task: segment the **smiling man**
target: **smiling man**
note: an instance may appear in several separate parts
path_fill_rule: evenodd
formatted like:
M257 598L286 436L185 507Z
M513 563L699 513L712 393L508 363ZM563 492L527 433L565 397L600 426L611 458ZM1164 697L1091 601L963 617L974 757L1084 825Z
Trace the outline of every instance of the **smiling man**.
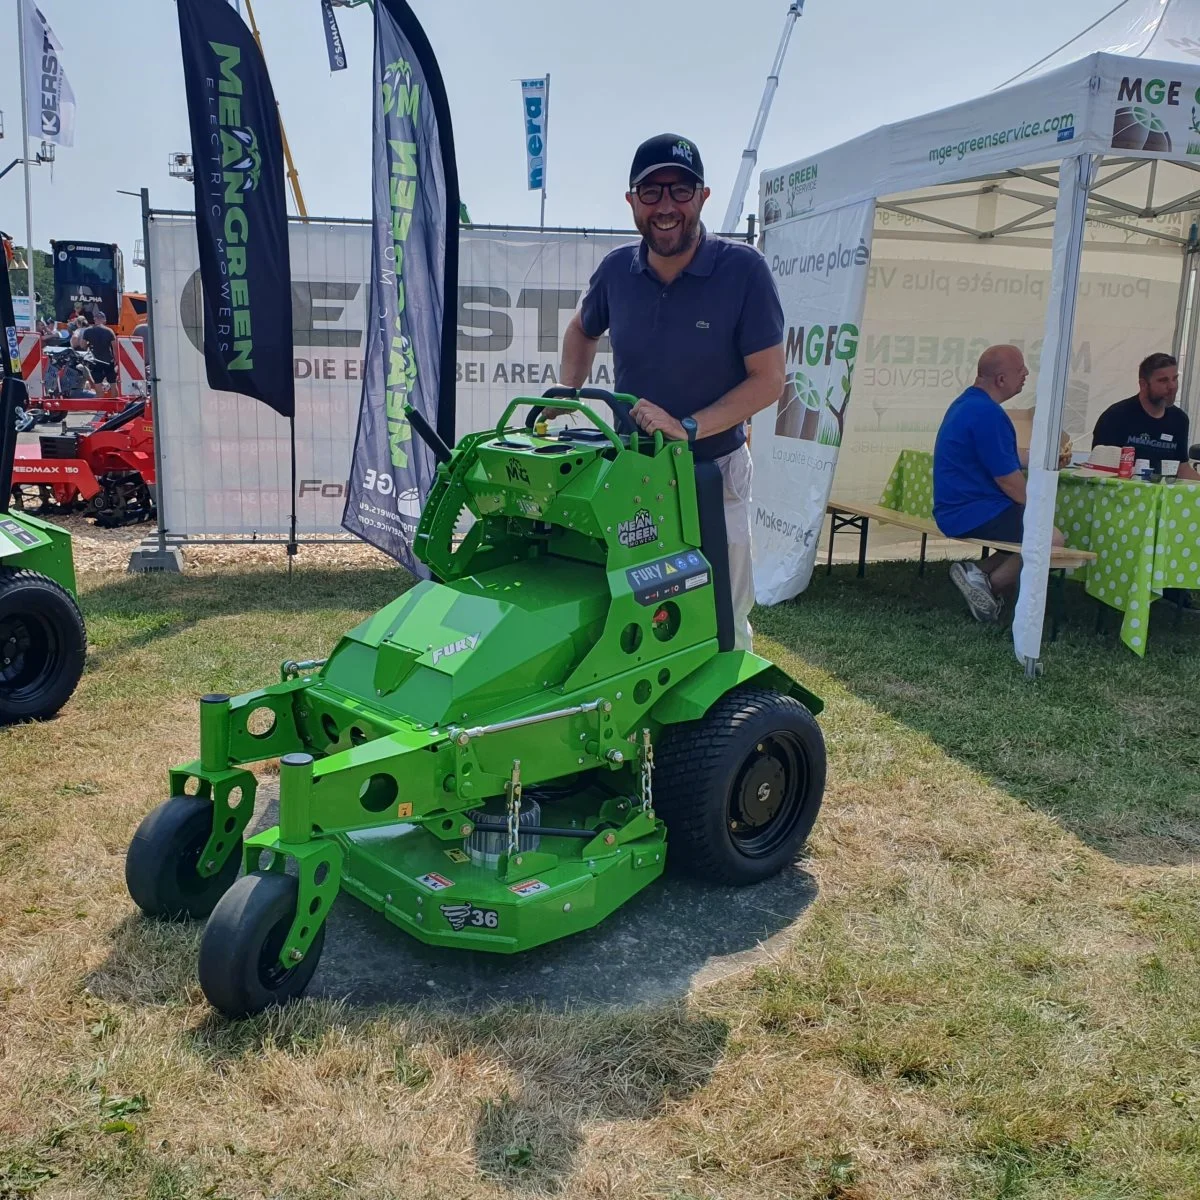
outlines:
M1194 482L1200 480L1200 475L1188 464L1189 420L1187 414L1175 405L1179 382L1177 359L1167 353L1156 353L1145 358L1139 366L1139 389L1136 394L1109 407L1098 420L1093 433L1093 446L1132 446L1138 458L1147 459L1154 471L1161 471L1163 460L1179 462L1178 478Z
M588 379L599 338L607 329L612 342L616 391L640 397L632 413L642 430L689 442L697 461L715 460L722 475L737 649L750 649L752 633L748 618L753 602L750 496L752 472L745 420L778 400L784 386L783 313L775 284L765 260L754 247L710 237L699 220L708 195L700 153L692 141L674 134L661 134L642 143L634 155L626 197L642 242L613 250L598 267L564 337L560 384L580 388Z

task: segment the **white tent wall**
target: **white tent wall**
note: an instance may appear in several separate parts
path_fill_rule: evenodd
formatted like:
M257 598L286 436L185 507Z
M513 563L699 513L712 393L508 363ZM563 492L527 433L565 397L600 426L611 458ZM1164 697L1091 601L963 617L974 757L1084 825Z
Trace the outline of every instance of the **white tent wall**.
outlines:
M879 129L854 141L760 175L760 214L768 256L775 227L817 229L813 216L871 199L878 205L869 293L848 413L848 437L838 491L874 499L895 449L882 438L884 415L896 408L897 433L932 439L940 413L969 379L968 326L983 325L976 342L1022 340L1035 366L1054 364L1036 379L1035 446L1055 446L1064 417L1087 446L1089 430L1101 408L1133 390L1137 363L1144 354L1174 345L1188 226L1200 202L1200 62L1149 61L1099 53L959 106ZM1031 525L1026 538L1025 613L1013 634L1027 667L1038 658L1049 532L1056 476L1031 476ZM896 375L879 378L883 344L870 337L912 338L914 395L904 396ZM987 304L975 313L971 279L986 273L993 281ZM918 297L920 272L948 275L945 291ZM1065 353L1074 329L1060 326L1078 304L1081 325L1076 357ZM913 277L909 296L886 294L895 278ZM961 365L949 351L941 338L965 339ZM1088 163L1091 191L1078 192L1080 164ZM866 464L843 475L858 446ZM806 479L795 479L796 494L811 492ZM1070 192L1070 221L1064 215L1064 192ZM1060 164L1070 163L1060 189ZM1085 234L1089 252L1080 274Z
M1005 341L1024 350L1032 374L1023 393L1007 405L1008 410L1032 407L1040 369L1045 307L1050 288L1051 244L970 239L948 240L933 227L909 222L903 238L895 237L896 214L880 209L877 213L866 304L844 444L836 479L836 495L851 501L876 502L901 449L931 449L940 421L951 401L972 382L978 354L985 346ZM1179 297L1181 253L1176 245L1146 238L1136 246L1114 245L1102 236L1086 244L1064 425L1076 448L1088 448L1095 421L1106 406L1136 390L1136 364L1149 352L1171 349ZM1184 219L1177 215L1164 220L1175 230ZM1105 230L1092 225L1088 235Z

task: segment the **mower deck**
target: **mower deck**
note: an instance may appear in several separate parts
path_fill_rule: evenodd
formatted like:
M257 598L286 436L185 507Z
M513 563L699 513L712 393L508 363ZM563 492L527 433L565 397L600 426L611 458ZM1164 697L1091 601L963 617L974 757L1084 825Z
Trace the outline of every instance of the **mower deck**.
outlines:
M660 821L644 836L583 857L584 839L541 835L539 850L526 854L543 862L535 874L520 878L523 853L514 857L515 872L507 874L462 848L451 848L410 823L339 836L345 855L341 886L368 906L383 913L390 922L424 943L500 953L514 953L593 927L662 874L665 862L665 829ZM547 826L583 829L602 803L604 793L594 790L579 797L541 806L541 819Z

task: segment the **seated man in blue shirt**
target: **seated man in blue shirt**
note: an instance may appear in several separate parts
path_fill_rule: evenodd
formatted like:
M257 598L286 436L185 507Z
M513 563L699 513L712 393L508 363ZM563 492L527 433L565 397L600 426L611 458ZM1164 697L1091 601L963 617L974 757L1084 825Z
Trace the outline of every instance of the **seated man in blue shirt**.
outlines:
M1021 468L1028 466L1028 451L1018 451L1014 426L1000 406L1020 392L1028 375L1021 351L1013 345L990 346L980 358L975 383L951 404L940 426L934 449L934 519L946 537L1021 543L1027 484ZM998 552L979 563L967 561L953 563L949 575L978 621L996 621L1001 610L1005 593L1016 590L1021 568L1020 555ZM1053 545L1064 545L1063 535L1055 528Z

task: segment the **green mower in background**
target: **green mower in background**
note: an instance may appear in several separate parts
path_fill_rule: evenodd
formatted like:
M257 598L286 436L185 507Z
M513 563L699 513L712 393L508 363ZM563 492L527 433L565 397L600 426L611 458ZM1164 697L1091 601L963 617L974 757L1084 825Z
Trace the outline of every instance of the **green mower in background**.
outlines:
M283 663L280 682L240 696L207 695L200 702L200 757L169 771L169 798L143 820L127 852L126 877L131 897L146 914L167 919L208 918L199 953L199 981L211 1005L231 1017L251 1014L301 994L318 967L330 905L343 890L424 943L511 954L593 926L660 876L668 859L717 884L755 884L794 862L818 813L827 769L818 698L761 656L735 650L721 479L715 463L695 463L687 445L639 433L629 416L632 397L555 387L543 397L513 399L495 429L468 435L451 452L417 413L411 422L439 459L437 477L420 519L414 549L433 574L346 634L326 659ZM246 838L258 784L250 763L279 761L279 825ZM554 433L538 417L546 398L588 420ZM607 404L611 425L583 401Z
M7 269L0 269L0 326L3 330L2 375L0 379L0 725L51 718L73 694L83 670L86 653L86 631L78 605L70 533L26 513L11 511L12 475L17 440L16 409L26 405L26 391L20 368L16 328Z

